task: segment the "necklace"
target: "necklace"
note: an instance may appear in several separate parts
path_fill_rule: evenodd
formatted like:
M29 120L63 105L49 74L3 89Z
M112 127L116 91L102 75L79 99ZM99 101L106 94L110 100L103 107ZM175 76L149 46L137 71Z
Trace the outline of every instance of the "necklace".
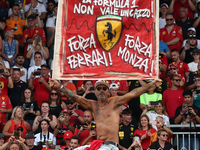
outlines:
M104 106L99 106L99 103L98 106L100 108L104 108L110 101L109 99Z

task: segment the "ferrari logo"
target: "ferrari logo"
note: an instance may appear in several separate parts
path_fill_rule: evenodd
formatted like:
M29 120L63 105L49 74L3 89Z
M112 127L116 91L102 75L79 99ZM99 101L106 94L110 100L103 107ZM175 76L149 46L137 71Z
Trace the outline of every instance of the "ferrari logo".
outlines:
M111 50L118 42L120 40L122 29L122 17L118 16L110 15L103 15L105 16L101 16L97 17L96 22L96 35L99 42L102 48L107 51Z
M122 137L124 137L124 132L123 131L119 131L119 135L120 139Z

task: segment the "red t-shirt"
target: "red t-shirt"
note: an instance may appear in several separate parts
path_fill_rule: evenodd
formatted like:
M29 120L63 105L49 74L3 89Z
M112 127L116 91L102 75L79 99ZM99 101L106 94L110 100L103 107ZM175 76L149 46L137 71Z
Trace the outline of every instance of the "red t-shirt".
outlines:
M89 136L90 132L90 130L83 130L83 131L79 136L80 140L80 144L78 145L82 146L82 144L87 137ZM90 142L91 142L97 138L93 136L94 137L92 137L87 141ZM76 131L78 134L79 129L77 129ZM74 135L76 135L75 133ZM96 129L95 128L95 130L96 130Z
M159 55L159 59L160 63L165 65L168 66L168 61L166 56L164 55ZM160 78L163 79L164 79L164 73L165 72L161 71Z
M75 116L71 116L69 122L71 123L69 124L74 124L81 125L81 124L77 117ZM79 116L83 117L83 111L78 109L74 109L76 110L74 112L78 114Z
M12 107L9 97L5 95L3 97L1 94L0 99L0 109L12 109ZM3 129L3 124L4 126L7 121L6 118L6 113L4 113L0 112L0 129Z
M5 95L8 96L8 86L7 88L8 84L8 78L2 77L0 79L0 83L2 86L2 90L1 95Z
M43 101L48 101L49 96L50 92L45 86L44 84L40 84L38 80L39 80L39 78L35 78L33 81L34 91L34 97L35 99L38 103L39 107L40 107ZM44 80L48 83L49 83L49 80L50 76L47 76L49 77Z
M163 94L163 101L166 105L166 109L168 114L170 118L174 119L175 112L178 106L181 106L184 102L185 104L185 101L182 95L183 91L184 90L177 89L179 90L174 90L168 89L164 91Z
M188 1L188 0L185 1L185 3L183 3L179 0L176 0L174 4L174 8L173 6L174 12L174 17L176 21L179 19L180 19L180 14L179 10L180 12L180 7L183 5L188 8L188 12L187 16L193 19L194 17L193 13L194 13L190 8Z
M40 35L42 38L42 42L46 42L46 38L44 30L41 28L36 27L35 29L31 29L29 28L24 30L21 41L24 42L24 38L25 40L28 36L29 37L33 39L34 39L35 35ZM25 45L24 51L24 55L27 60L27 58L26 56L27 52L28 44L31 44L27 42Z
M114 82L110 80L108 80L109 85L113 83L116 83L119 87L119 89L120 91L129 90L128 82L125 80L115 80Z
M150 145L150 137L147 133L147 130L141 130L137 129L134 133L135 136L136 134L140 136L141 137L145 134L148 136L143 140L142 140L141 144L143 149L147 149ZM151 128L150 133L153 133L157 131L153 128Z
M171 41L172 40L177 37L181 40L177 43L173 45L168 45L168 47L170 50L177 49L180 53L180 51L182 47L183 36L182 35L182 29L181 27L176 25L177 24L174 24L174 28L169 32L171 33L168 33L167 26L167 24L164 28L160 29L160 40L166 43L167 42Z

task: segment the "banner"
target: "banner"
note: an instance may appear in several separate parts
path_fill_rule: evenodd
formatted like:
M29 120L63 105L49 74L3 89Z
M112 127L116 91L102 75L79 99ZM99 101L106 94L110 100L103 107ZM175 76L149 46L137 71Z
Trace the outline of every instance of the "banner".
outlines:
M59 0L58 12L56 26L56 37L54 51L54 55L53 78L70 80L81 79L140 79L156 78L158 74L158 40L159 36L158 21L158 16L155 12L158 5L155 0L77 0Z

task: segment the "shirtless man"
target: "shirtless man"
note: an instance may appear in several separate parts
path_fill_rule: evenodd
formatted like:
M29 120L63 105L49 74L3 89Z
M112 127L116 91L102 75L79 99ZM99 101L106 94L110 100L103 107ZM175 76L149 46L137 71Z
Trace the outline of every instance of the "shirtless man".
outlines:
M92 149L98 145L100 145L98 150L119 150L118 148L119 138L118 140L119 120L119 111L120 111L119 107L134 98L139 96L145 92L153 86L153 85L161 83L161 79L157 79L150 83L142 87L138 88L137 88L126 94L122 96L114 98L111 100L108 99L109 89L109 84L102 81L97 81L95 84L95 94L98 100L99 101L88 100L82 97L77 95L73 92L68 89L64 88L58 81L54 79L50 79L50 86L52 87L56 87L68 97L77 102L84 108L92 111L96 125L97 137L97 141L92 142L90 146L88 145L81 147L77 148L77 150L81 150L85 148L86 147L90 147L90 149Z

